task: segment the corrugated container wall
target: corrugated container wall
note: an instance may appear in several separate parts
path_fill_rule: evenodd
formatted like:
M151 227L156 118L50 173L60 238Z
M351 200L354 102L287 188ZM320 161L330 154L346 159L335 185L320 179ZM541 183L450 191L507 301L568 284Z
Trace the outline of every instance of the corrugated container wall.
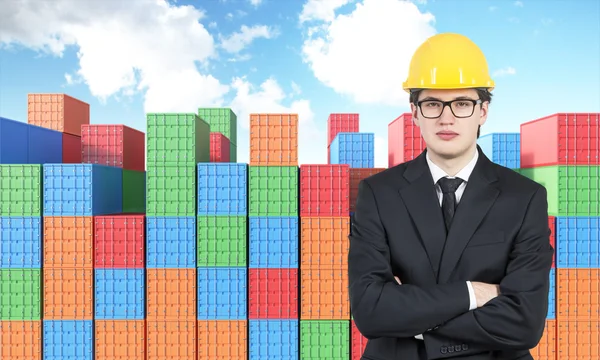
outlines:
M413 122L411 113L404 113L397 118L388 125L388 167L392 167L413 159L420 155L426 147L426 145L421 135L420 130Z
M89 104L65 94L28 94L28 123L49 129L74 135L81 136L81 126L90 124L90 108Z

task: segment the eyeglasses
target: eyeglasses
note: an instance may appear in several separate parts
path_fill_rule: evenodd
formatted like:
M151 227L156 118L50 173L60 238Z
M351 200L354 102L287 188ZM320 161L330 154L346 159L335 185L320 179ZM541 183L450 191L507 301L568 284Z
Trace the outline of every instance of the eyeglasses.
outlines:
M483 102L479 99L475 100L471 99L456 99L450 101L428 100L424 100L417 102L419 108L423 117L431 119L440 117L442 114L445 107L448 106L455 117L460 118L466 118L472 116L474 112L475 106Z

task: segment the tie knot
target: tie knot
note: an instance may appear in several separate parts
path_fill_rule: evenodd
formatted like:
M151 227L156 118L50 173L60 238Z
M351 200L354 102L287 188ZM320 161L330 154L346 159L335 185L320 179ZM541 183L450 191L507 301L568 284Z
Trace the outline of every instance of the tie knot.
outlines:
M455 178L453 179L445 177L438 179L438 184L439 184L443 193L454 193L458 187L462 184L463 180L459 178Z

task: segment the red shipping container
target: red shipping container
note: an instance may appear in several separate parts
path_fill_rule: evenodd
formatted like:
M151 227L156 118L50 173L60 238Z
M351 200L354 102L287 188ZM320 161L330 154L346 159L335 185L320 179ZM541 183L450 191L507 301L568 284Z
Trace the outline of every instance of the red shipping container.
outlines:
M350 189L349 196L350 194L349 202L349 211L354 213L358 194L358 189L360 181L371 176L376 174L386 169L384 168L350 168Z
M62 149L63 163L67 164L68 163L74 164L81 163L82 158L81 157L82 153L81 148L81 138L82 137L66 133L63 133L63 147Z
M392 167L399 164L406 162L415 158L423 152L426 147L426 145L421 135L419 127L414 124L411 113L404 113L397 118L388 125L388 167Z
M522 124L520 128L520 141L521 147L520 168L528 168L561 165L600 165L600 129L599 125L600 113L559 113Z
M360 332L356 326L355 321L351 319L351 348L352 360L360 360L363 354L367 344L367 340Z
M124 125L82 125L81 130L81 138L82 160L83 163L97 164L117 167L129 170L141 171L145 171L145 134Z
M336 164L334 165L302 165L300 168L300 216L349 216L350 166L346 164Z
M333 113L329 115L327 122L327 137L328 139L327 146L329 149L329 146L339 132L359 132L359 114L353 113L342 114L340 113Z
M28 123L34 125L78 136L81 136L81 126L86 125L90 123L90 105L84 102L65 94L28 94Z
M94 256L96 268L144 268L145 264L145 217L143 214L137 215L128 214L126 215L117 215L95 216L94 247L95 252Z
M210 162L214 163L219 162L230 162L230 142L228 138L221 133L217 132L210 132Z
M556 240L555 242L556 237L555 233L556 229L556 217L554 216L549 216L549 222L548 220L550 231L551 229L550 239L550 243L554 249L553 259L552 264L552 268L555 268L556 247Z
M249 268L249 319L298 319L298 269L292 268Z

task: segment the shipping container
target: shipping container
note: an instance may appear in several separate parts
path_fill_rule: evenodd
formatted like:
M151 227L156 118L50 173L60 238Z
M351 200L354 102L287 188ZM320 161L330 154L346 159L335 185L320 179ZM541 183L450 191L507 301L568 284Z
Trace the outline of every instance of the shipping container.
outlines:
M548 221L550 232L550 243L554 250L552 264L552 268L556 268L556 256L558 252L558 246L556 240L556 217L554 216L550 216L548 217Z
M209 162L210 158L210 127L208 123L192 113L171 113L171 114L159 113L147 114L147 131L146 135L147 141L146 149L147 157L147 166L148 170L155 166L165 166L172 167L177 166L195 169L198 162Z
M296 319L248 319L249 327L249 360L279 359L284 360L300 360L299 338L299 321Z
M600 218L596 217L580 216L571 216L567 217L556 217L556 252L558 261L557 268L600 268Z
M520 128L521 144L521 168L543 167L561 165L600 165L600 113L557 113L535 120L521 124Z
M0 321L0 359L7 360L43 360L42 345L42 320L36 320L34 321Z
M147 333L147 356L145 360L163 360L167 359L176 360L197 360L197 320L154 320L150 319L146 321Z
M264 216L262 217L249 217L249 254L250 260L248 265L252 268L298 268L299 264L299 221L298 217L288 217Z
M196 218L192 216L184 217L156 217L146 216L146 268L155 268L196 269Z
M209 124L211 132L216 132L221 133L229 140L232 145L238 145L237 132L237 115L229 108L198 108L198 116L203 120Z
M210 163L219 163L223 162L228 163L230 162L230 143L228 139L222 134L217 132L211 132L210 137Z
M249 181L249 216L298 216L299 211L298 204L298 179L299 181L298 167L294 166L249 166L248 183Z
M94 360L145 360L146 346L146 328L144 320L95 320L94 325L95 334L94 335L95 345L94 352L95 356Z
M412 160L422 153L425 149L426 145L421 135L419 127L414 124L411 113L404 113L394 120L388 125L388 168Z
M246 215L248 211L248 168L247 164L215 163L201 163L197 165L197 205L198 215L226 215L230 216L241 215Z
M66 133L62 133L62 163L67 164L73 164L82 163L81 137L74 135Z
M359 123L360 115L357 113L333 113L328 116L327 125L327 147L329 148L330 144L335 138L338 133L343 132L349 133L352 132L359 132Z
M38 217L42 216L42 165L36 165L0 164L0 216L23 217Z
M243 267L247 266L247 248L248 250L247 220L247 216L197 216L197 267Z
M556 296L556 268L551 268L549 275L549 285L548 302L548 306L547 319L556 319L556 305L557 301Z
M244 360L248 359L248 345L247 336L248 328L246 320L198 320L198 360Z
M13 320L42 320L42 298L41 269L5 269L0 269L0 321Z
M63 163L63 136L61 132L33 125L28 125L28 157L27 164Z
M249 164L253 166L298 166L298 124L299 120L297 114L250 114L250 160Z
M31 126L26 123L2 117L0 117L0 164L28 164L29 152L29 128Z
M339 321L335 320L331 321L323 320L300 320L300 329L301 333L300 338L300 359L315 360L348 360L350 357L350 325L349 321Z
M338 217L301 217L301 263L300 267L302 271L314 269L345 269L348 265L348 261L349 242L348 238L350 227L350 216Z
M349 201L349 209L351 213L355 211L356 202L358 197L358 193L360 181L385 170L385 168L350 168L349 171L350 180Z
M42 265L42 232L41 217L12 217L4 216L0 218L0 268L10 268L25 269L34 268L39 269Z
M124 125L81 125L81 141L82 163L97 164L115 167L142 172L145 171L145 134L142 132Z
M145 215L131 215L118 215L98 216L94 217L94 268L145 268Z
M236 163L237 161L237 145L233 144L230 144L230 162L232 163Z
M83 268L68 267L50 268L44 268L43 275L43 316L44 320L93 320L94 312L94 304L93 300L94 290L94 276L93 269Z
M557 331L556 326L556 320L546 320L545 328L542 337L535 348L530 350L530 353L535 360L563 360L557 358L556 349L557 345L556 340Z
M95 309L94 320L145 320L145 308L146 304L145 299L145 277L143 268L135 269L95 269L94 290Z
M300 168L300 216L346 216L349 212L349 188L350 184L349 165L302 165Z
M352 168L374 168L374 133L347 133L339 132L330 145L330 164L344 164L348 165Z
M43 360L95 360L94 353L94 320L45 320L43 322Z
M566 321L579 321L600 320L600 268L556 268L556 318L559 323Z
M247 309L248 303L248 269L245 267L199 267L197 270L197 320L244 320L248 318L248 313Z
M351 320L351 360L361 360L363 354L368 340L361 334L356 325L354 320Z
M249 298L249 319L298 319L299 289L299 284L298 269L288 268L268 268L266 269L248 268L249 278L248 294Z
M596 319L578 320L569 320L557 321L557 334L556 338L557 344L557 360L595 360L600 358L600 320Z
M122 213L144 213L146 209L146 175L145 171L138 171L123 169L122 172L122 182L123 194Z
M151 321L174 320L196 320L196 269L166 268L146 268L146 304L146 319L149 323Z
M600 216L600 198L599 194L600 184L600 166L545 166L547 167L527 168L521 168L520 173L525 176L543 185L547 189L548 211L549 215L556 216Z
M44 216L90 216L122 213L122 169L103 165L89 164L44 164L43 169L44 179L43 183L44 199Z
M80 100L65 94L28 94L28 123L34 125L78 136L81 136L81 126L86 125L90 123L90 105Z
M300 282L301 286L300 301L301 319L309 320L350 320L350 307L348 291L348 269L340 266L336 269L322 269L316 268L306 269L302 269Z
M520 133L492 133L481 136L477 141L484 154L493 162L505 167L513 169L520 168Z
M197 190L196 186L197 180L196 167L186 166L158 166L154 167L149 167L146 173L146 216L181 216L186 217L195 216L197 212Z
M94 218L90 216L47 216L43 218L44 227L43 230L43 265L44 269L53 268L67 268L90 269L94 268Z

